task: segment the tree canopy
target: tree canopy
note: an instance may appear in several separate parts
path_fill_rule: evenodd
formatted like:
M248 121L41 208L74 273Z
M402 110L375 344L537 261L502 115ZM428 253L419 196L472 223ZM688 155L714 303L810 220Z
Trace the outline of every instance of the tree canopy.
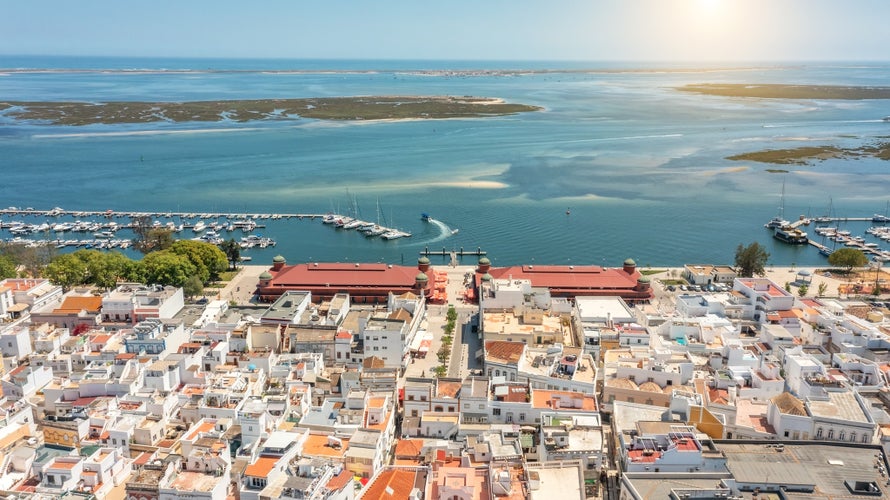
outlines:
M220 245L220 249L224 252L229 262L229 269L235 269L237 265L240 260L240 246L235 240L230 238L229 240L225 241Z
M149 253L142 260L142 270L145 282L164 285L183 286L189 278L197 274L197 270L195 266L186 256L177 254L169 250L163 250Z
M0 254L0 279L13 278L17 277L17 267L16 263L11 256Z
M735 254L735 264L737 273L742 277L748 277L761 276L765 275L765 266L770 255L760 243L754 242L746 246L739 244Z
M228 264L227 255L215 245L207 242L191 240L177 240L170 246L169 251L176 254L186 257L196 270L195 274L204 284L209 281L218 277L219 273L226 270Z
M844 267L847 273L854 267L859 267L864 266L868 263L868 259L864 253L860 250L855 248L841 248L832 252L827 259L832 266Z

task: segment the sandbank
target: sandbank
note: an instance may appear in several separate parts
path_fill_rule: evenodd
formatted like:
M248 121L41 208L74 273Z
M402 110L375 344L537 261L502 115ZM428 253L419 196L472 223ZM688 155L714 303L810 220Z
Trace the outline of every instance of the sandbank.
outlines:
M733 97L769 98L788 99L826 99L849 100L878 99L890 99L890 87L814 85L772 84L690 84L676 88L680 91L710 95Z

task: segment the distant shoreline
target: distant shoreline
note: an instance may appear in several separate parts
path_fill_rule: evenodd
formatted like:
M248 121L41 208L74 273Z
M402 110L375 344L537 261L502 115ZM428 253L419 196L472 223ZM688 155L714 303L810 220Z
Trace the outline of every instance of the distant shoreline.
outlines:
M690 84L675 88L680 91L708 95L731 97L765 98L786 99L821 99L844 100L890 99L890 87L815 85L776 84Z
M19 120L33 120L55 125L77 126L99 124L172 122L245 122L259 120L295 120L301 118L348 121L419 120L500 116L542 110L537 106L509 103L500 98L465 96L357 96L350 97L286 99L229 100L174 102L148 102L126 101L94 102L66 102L12 101L0 102L0 114Z

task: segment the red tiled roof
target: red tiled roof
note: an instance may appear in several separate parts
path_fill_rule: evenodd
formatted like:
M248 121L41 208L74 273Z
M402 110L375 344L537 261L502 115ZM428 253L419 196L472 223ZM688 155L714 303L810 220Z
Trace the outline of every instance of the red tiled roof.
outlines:
M361 494L361 498L366 499L397 499L402 500L408 498L414 486L417 473L413 470L397 469L382 470L366 488Z
M320 286L334 288L346 286L389 287L398 288L412 288L415 282L415 277L419 272L416 267L370 263L353 264L349 263L307 263L284 267L276 274L269 284L273 287L289 287L298 286L316 287Z
M621 268L605 268L598 266L588 266L525 265L500 268L491 268L488 273L495 279L509 278L530 280L533 286L550 288L554 295L570 293L578 293L582 295L615 294L633 296L652 297L651 289L645 292L637 292L635 288L641 275L637 272L629 274Z
M353 476L349 470L344 468L344 469L339 475L334 477L330 479L326 485L326 489L330 491L338 491L343 489L349 483Z
M423 439L402 439L397 441L395 453L396 457L416 457L420 455L423 445Z
M485 356L495 361L510 364L517 364L525 348L525 344L521 342L499 341L485 341Z
M78 312L82 310L92 313L98 313L101 309L102 301L102 297L92 296L86 297L67 297L58 308L54 310L55 313Z

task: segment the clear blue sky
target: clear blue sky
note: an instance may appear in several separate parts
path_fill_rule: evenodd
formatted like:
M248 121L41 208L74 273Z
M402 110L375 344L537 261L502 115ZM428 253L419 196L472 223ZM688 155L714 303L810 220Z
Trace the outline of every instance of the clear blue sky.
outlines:
M449 0L433 2L418 0L391 1L285 0L165 0L143 1L115 0L10 0L3 3L0 54L225 57L385 59L596 60L691 62L846 60L888 60L890 54L890 0Z

